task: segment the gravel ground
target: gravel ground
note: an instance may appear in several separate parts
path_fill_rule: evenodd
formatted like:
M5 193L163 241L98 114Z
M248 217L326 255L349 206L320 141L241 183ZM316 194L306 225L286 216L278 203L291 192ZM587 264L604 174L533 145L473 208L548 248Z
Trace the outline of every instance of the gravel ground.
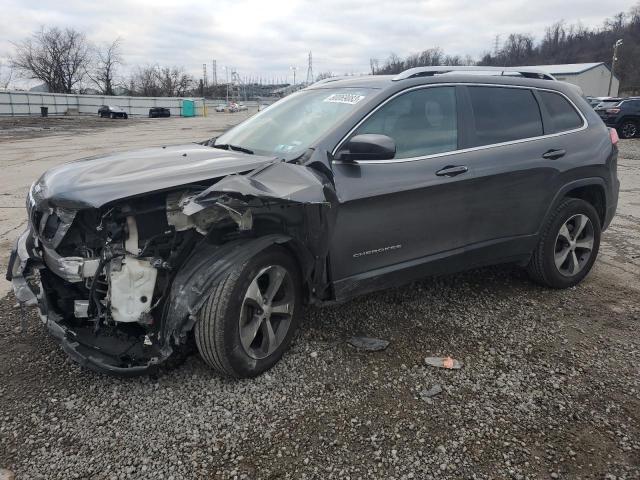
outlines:
M0 302L0 465L15 472L18 478L150 478L266 478L382 478L386 479L463 478L640 478L640 306L638 285L629 280L639 263L638 226L625 213L604 236L603 257L583 285L564 291L547 290L531 284L517 267L497 267L418 282L405 287L363 297L343 305L308 310L293 348L271 372L251 381L220 380L195 354L178 368L152 377L121 379L94 374L73 364L47 335L34 314L28 311L26 334L15 331L21 319L10 295ZM346 343L353 334L387 339L391 345L382 352L360 352ZM465 363L461 370L444 370L425 365L424 357L449 355ZM639 169L640 142L625 144L625 169ZM420 393L440 384L443 392L424 400ZM625 185L623 196L637 195L640 185ZM627 270L615 270L611 265L616 257Z
M28 117L0 117L0 142L18 140L39 137L72 133L77 134L81 134L93 132L97 129L105 129L115 127L120 127L124 124L134 124L146 121L152 121L149 119L133 118L127 119L107 119L96 116L82 115L74 115L76 116Z

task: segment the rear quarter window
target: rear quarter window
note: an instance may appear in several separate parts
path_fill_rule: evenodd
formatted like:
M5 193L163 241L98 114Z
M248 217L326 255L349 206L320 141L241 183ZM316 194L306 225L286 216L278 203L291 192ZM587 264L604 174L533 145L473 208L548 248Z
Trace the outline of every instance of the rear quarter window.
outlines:
M576 110L565 97L556 93L545 91L538 91L540 97L550 117L552 123L551 128L549 133L556 133L580 128L583 124L583 120Z
M496 87L468 86L474 116L475 130L475 138L473 142L475 146L480 146L500 143L535 137L543 135L543 126L539 107L532 91L528 89Z

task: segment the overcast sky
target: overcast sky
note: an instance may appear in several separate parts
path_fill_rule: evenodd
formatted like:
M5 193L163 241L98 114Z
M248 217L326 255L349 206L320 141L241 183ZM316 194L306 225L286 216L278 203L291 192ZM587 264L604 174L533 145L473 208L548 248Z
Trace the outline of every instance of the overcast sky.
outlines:
M297 80L306 78L307 53L312 50L314 75L329 70L335 74L367 72L370 57L385 59L392 51L402 56L439 45L447 54L479 56L493 47L495 36L516 32L529 33L539 38L547 25L562 19L592 27L601 25L604 19L620 11L628 11L638 0L395 0L295 0L291 1L247 0L63 0L0 0L0 59L6 59L12 50L10 42L24 39L41 25L65 27L69 26L85 31L92 42L108 42L119 36L123 39L122 49L128 67L138 64L182 65L195 76L201 76L202 64L206 62L210 76L212 59L217 59L219 80L224 77L224 65L235 67L241 75L287 78L292 81L290 66L297 66Z

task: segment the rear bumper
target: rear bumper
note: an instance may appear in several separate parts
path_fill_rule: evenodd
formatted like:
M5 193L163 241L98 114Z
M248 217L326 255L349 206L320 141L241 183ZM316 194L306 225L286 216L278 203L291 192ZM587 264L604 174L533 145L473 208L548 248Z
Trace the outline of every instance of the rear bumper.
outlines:
M605 220L601 230L606 230L611 223L616 213L617 209L619 193L620 185L620 181L615 176L612 180L611 192L609 198L607 202L607 210L605 213Z

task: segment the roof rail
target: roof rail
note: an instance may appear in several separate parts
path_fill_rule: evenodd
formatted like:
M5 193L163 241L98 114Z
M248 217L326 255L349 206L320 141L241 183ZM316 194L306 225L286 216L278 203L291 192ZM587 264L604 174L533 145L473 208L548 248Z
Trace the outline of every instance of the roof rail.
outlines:
M355 78L355 76L352 76L344 75L342 76L336 76L330 77L311 83L310 86L319 85L332 82L351 78Z
M517 73L524 77L529 78L552 80L556 80L554 76L548 73L538 69L515 67L454 66L429 66L425 67L419 67L408 69L393 77L392 80L396 81L425 76L434 76L439 74L443 74L455 72L486 72L491 75L501 75Z

